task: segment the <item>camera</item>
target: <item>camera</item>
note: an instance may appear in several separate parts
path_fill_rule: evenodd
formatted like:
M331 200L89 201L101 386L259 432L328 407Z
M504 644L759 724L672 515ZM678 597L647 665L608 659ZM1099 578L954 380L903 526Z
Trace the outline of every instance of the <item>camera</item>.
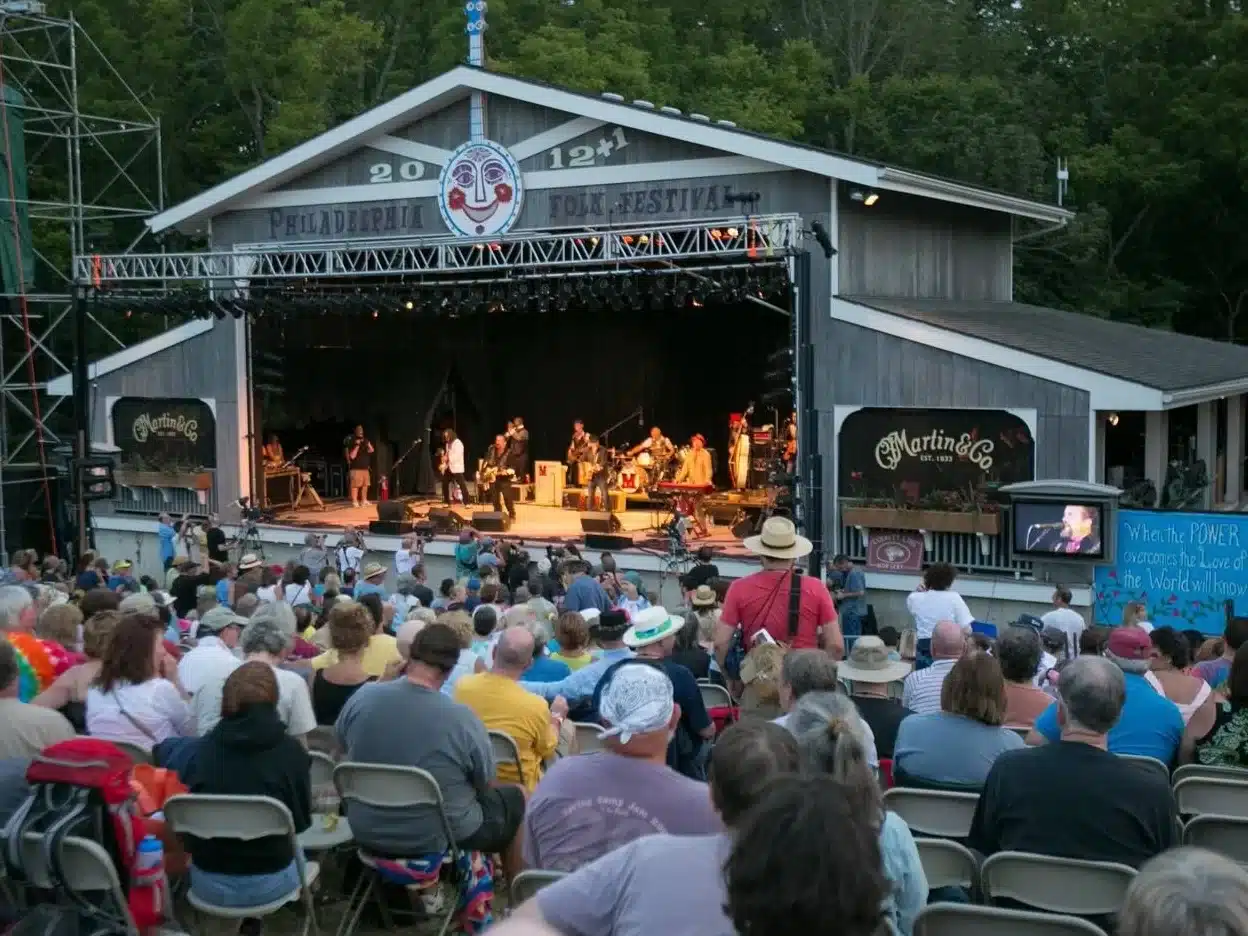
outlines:
M248 497L240 497L234 504L240 509L242 519L250 525L254 525L263 518L263 511L258 507L251 506Z

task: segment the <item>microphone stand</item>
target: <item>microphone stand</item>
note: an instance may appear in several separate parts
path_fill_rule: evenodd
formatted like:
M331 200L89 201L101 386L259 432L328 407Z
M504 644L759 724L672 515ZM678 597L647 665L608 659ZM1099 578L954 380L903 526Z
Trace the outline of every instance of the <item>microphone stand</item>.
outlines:
M605 445L608 438L611 433L636 417L640 420L643 415L644 411L643 407L639 407L598 435L600 440Z
M393 496L397 497L399 493L397 485L397 476L396 472L408 456L421 444L423 440L417 438L408 448L394 463L391 467L390 473L393 477L394 482L394 487Z

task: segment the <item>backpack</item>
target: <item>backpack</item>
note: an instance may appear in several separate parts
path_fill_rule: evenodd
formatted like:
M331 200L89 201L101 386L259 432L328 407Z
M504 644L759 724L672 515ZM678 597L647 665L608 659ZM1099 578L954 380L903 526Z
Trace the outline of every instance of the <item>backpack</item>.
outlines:
M102 845L111 858L139 928L157 924L150 900L136 900L129 886L145 828L130 781L133 764L129 756L113 743L88 737L78 737L49 746L31 761L25 776L32 792L8 823L3 858L11 876L22 882L30 878L24 866L22 842L28 833L41 835L41 851L57 895L68 899L83 915L91 917L100 932L126 931L125 920L78 893L67 879L60 861L60 842L69 835L89 839Z

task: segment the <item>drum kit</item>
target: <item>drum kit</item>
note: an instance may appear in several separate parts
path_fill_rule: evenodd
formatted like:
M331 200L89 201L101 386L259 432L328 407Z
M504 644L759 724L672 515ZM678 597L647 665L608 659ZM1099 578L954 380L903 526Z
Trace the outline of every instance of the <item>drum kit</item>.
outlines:
M672 457L660 460L647 451L641 452L631 458L625 454L626 450L609 449L608 488L619 490L627 494L641 493L649 490L662 481L669 480L674 476L687 450L682 450Z

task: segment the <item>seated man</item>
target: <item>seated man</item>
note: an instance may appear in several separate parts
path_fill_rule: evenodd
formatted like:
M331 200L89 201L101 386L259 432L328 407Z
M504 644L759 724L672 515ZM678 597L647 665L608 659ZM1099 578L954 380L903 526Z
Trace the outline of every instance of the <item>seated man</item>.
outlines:
M516 626L504 630L493 650L493 669L463 677L456 685L453 694L455 700L469 707L488 729L505 733L515 741L520 759L519 774L514 764L499 764L499 779L524 784L530 792L536 787L544 761L554 755L559 739L559 731L567 715L567 702L557 697L549 707L541 698L522 689L517 682L532 662L535 645L533 635L526 627Z
M604 683L600 698L600 717L606 725L604 751L565 758L555 764L537 786L525 818L524 855L526 867L570 872L634 839L659 832L681 835L719 834L722 830L711 804L705 784L683 776L666 765L668 740L680 720L680 708L674 701L672 683L662 670L646 662L622 663Z
M1097 656L1081 656L1063 667L1058 686L1057 720L1061 737L1050 744L1000 754L989 771L972 824L968 845L986 855L1008 849L1076 859L1116 862L1138 868L1150 858L1178 844L1175 806L1167 776L1108 752L1108 739L1122 714L1127 691L1122 671L1110 661Z
M779 696L781 705L785 713L773 721L788 730L791 716L801 697L814 692L839 692L838 663L822 650L788 650L783 659L779 684ZM879 768L879 758L872 728L866 720L860 718L865 751L869 766Z
M523 817L525 798L520 786L492 785L496 768L486 728L470 709L441 693L442 685L458 661L461 647L459 635L447 624L428 624L415 636L407 665L393 681L367 687L351 696L338 718L336 732L346 760L363 763L414 766L428 771L438 782L454 837L462 849L502 854L509 869L520 868L516 835ZM394 810L353 803L348 810L357 844L386 857L413 858L444 852L447 846L437 814L430 809Z

